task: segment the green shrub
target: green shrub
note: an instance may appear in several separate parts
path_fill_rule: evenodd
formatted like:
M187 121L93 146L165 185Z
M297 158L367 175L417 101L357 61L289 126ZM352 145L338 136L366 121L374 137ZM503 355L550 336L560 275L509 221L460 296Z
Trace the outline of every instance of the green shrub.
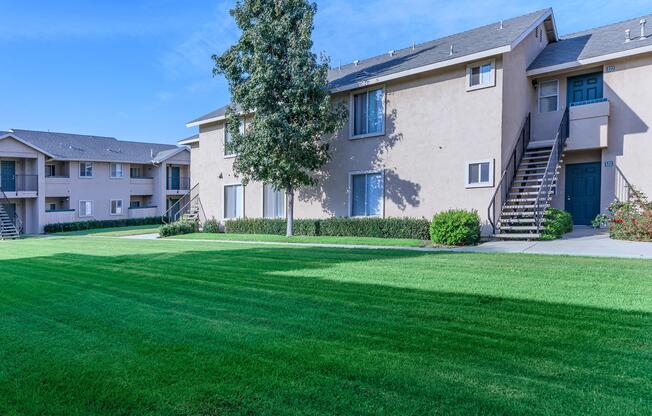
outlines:
M192 233L197 232L197 223L193 221L181 220L176 222L168 224L162 225L159 229L159 233L160 237L167 237L177 235L188 234Z
M162 224L162 218L158 216L156 217L151 217L128 219L102 220L103 221L96 220L49 224L44 227L44 233L52 233L74 231L81 231L93 229L109 228L129 226L152 225Z
M572 217L570 213L556 208L547 208L544 214L544 230L541 236L541 240L550 240L560 238L565 234L571 232L573 229Z
M429 240L429 222L425 219L397 218L334 218L324 219L294 219L294 234L308 236L342 236L416 239ZM235 219L226 221L225 226L225 232L235 234L263 234L286 235L286 219Z
M478 243L480 239L480 220L477 211L455 210L448 210L435 215L430 226L430 234L433 242L438 244L462 246L463 245L474 245Z
M203 225L202 232L207 233L220 233L220 222L213 218L212 219L205 221Z
M225 221L225 232L232 234L262 234L285 235L287 224L285 219L244 218ZM295 219L293 224L294 226L294 235L314 236L319 235L319 220L303 219Z
M402 218L356 218L334 217L326 219L320 221L320 235L327 236L343 236L364 237L393 238L429 240L429 221L426 219Z

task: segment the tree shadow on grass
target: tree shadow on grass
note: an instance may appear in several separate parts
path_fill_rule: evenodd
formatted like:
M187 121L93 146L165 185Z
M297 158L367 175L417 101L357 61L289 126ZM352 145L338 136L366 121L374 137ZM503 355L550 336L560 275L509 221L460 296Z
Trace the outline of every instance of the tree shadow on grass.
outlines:
M0 384L0 413L189 414L433 414L649 414L651 406L652 314L498 297L382 285L382 275L405 274L405 263L445 257L452 262L467 255L409 252L286 248L281 246L108 256L67 254L0 261L0 377L13 382ZM501 273L488 267L482 273Z

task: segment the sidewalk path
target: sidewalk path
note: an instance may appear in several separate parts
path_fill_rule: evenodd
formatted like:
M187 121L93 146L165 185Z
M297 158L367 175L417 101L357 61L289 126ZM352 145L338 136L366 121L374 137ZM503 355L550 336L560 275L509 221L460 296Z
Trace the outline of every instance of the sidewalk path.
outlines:
M447 248L380 246L310 243L266 242L204 239L159 239L159 241L188 241L214 243L273 245L330 248L388 250L406 250L426 252L468 252L491 253L521 253L555 255L589 256L652 259L652 243L611 240L606 232L593 230L589 227L576 227L575 231L567 235L562 239L550 241L491 241L472 247ZM129 239L152 240L158 239L158 234L145 234L139 235L120 237Z

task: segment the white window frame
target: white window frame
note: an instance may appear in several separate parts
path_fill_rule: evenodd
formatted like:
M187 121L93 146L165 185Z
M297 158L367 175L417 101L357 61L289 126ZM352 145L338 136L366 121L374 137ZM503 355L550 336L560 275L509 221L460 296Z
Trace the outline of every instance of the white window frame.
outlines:
M477 62L467 65L466 72L466 91L473 91L486 88L495 87L496 83L496 61L497 60L493 59ZM491 64L490 80L488 83L471 86L471 73L473 68L477 67L481 67L486 65Z
M92 178L94 175L94 169L93 162L80 161L79 164L78 174L80 178ZM82 171L81 167L83 163L85 166L90 165L90 170L91 174L89 175L82 175ZM83 170L86 171L86 169Z
M123 215L124 207L123 200L121 199L111 199L110 202L109 210L109 214L112 216L118 216ZM116 212L113 212L113 203L116 202ZM120 206L118 208L118 201Z
M48 177L55 177L56 175L56 165L52 164L46 164L45 167L45 176ZM49 170L53 171L51 173L53 174L48 175L48 170Z
M93 209L94 209L92 200L80 200L78 206L79 204L79 217L81 218L85 218L92 217L93 215ZM89 213L84 210L82 210L82 205L83 203L85 207L87 203L89 203L91 208ZM84 215L82 215L82 212L84 212Z
M469 161L465 162L465 184L466 188L482 188L493 187L494 185L495 172L494 169L494 159L486 159L482 160ZM479 164L484 164L489 162L489 180L486 182L470 183L469 171L470 165Z
M349 140L362 139L372 137L384 136L386 131L386 113L387 101L386 96L387 96L385 83L353 91L349 96ZM383 125L380 132L368 133L355 135L355 96L367 92L372 91L382 89L383 117Z
M559 101L560 92L559 89L560 87L558 78L553 80L540 81L538 84L537 98L538 108L538 113L551 113L559 111L560 102ZM541 98L545 98L556 97L556 109L551 111L541 111ZM543 96L541 94L542 89L542 85L548 83L552 83L556 83L556 94Z
M226 153L226 144L227 140L226 140L228 132L227 129L227 123L224 123L223 134L223 155L225 159L229 159L237 157L237 153L229 154ZM244 119L240 119L240 125L239 129L241 135L245 133L245 123Z
M348 213L349 217L354 218L384 218L385 214L385 173L384 168L380 170L375 170L355 171L349 172L348 185ZM383 185L383 188L381 202L381 213L377 215L353 215L353 176L362 175L367 175L370 174L380 174Z
M109 170L110 178L115 179L120 179L124 178L124 164L120 163L110 163ZM117 167L120 166L120 176L114 175L113 173L113 169L114 165L116 169L116 175L117 173Z
M130 174L130 178L142 178L143 176L143 170L141 166L130 166L129 170ZM136 176L131 175L134 170L138 170L136 171L140 174Z
M262 213L261 211L261 216L262 218L271 219L280 219L287 218L287 197L286 193L281 190L276 192L282 192L283 200L284 211L284 215L281 217L266 217L265 214L265 186L270 184L263 184L262 190L261 205Z
M245 186L240 183L227 183L223 185L222 193L223 205L222 203L223 215L223 219L226 220L238 219L242 218L246 218L245 205L245 198L246 200L245 191ZM226 211L227 213L226 204L226 196L225 192L227 187L233 186L242 186L242 217L226 217Z

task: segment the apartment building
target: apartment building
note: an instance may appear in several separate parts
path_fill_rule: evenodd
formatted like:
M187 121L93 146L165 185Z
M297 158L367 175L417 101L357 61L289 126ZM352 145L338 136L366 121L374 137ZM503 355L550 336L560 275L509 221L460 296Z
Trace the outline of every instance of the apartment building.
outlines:
M652 76L652 38L646 25L652 16L642 17L564 36L558 35L553 10L546 9L338 67L329 72L330 89L334 99L346 103L349 109L349 124L331 140L332 161L317 175L319 186L301 190L296 199L295 214L298 219L337 216L428 217L447 208L477 209L483 220L483 233L509 238L536 238L544 226L543 211L548 205L570 211L576 224L587 224L615 199L627 199L633 185L652 195L652 178L647 169L652 161ZM224 143L230 140L224 129L226 107L222 107L186 124L198 128L200 134L179 143L191 147L191 176L198 189L205 215L221 220L242 217L285 217L284 194L263 183L251 183L244 187L231 168L236 155L226 153Z
M45 224L91 220L100 220L148 217L161 215L190 189L190 156L188 148L182 146L123 141L110 137L106 137L24 130L11 130L0 134L0 231L5 237L13 235L17 232L30 234L41 233Z

